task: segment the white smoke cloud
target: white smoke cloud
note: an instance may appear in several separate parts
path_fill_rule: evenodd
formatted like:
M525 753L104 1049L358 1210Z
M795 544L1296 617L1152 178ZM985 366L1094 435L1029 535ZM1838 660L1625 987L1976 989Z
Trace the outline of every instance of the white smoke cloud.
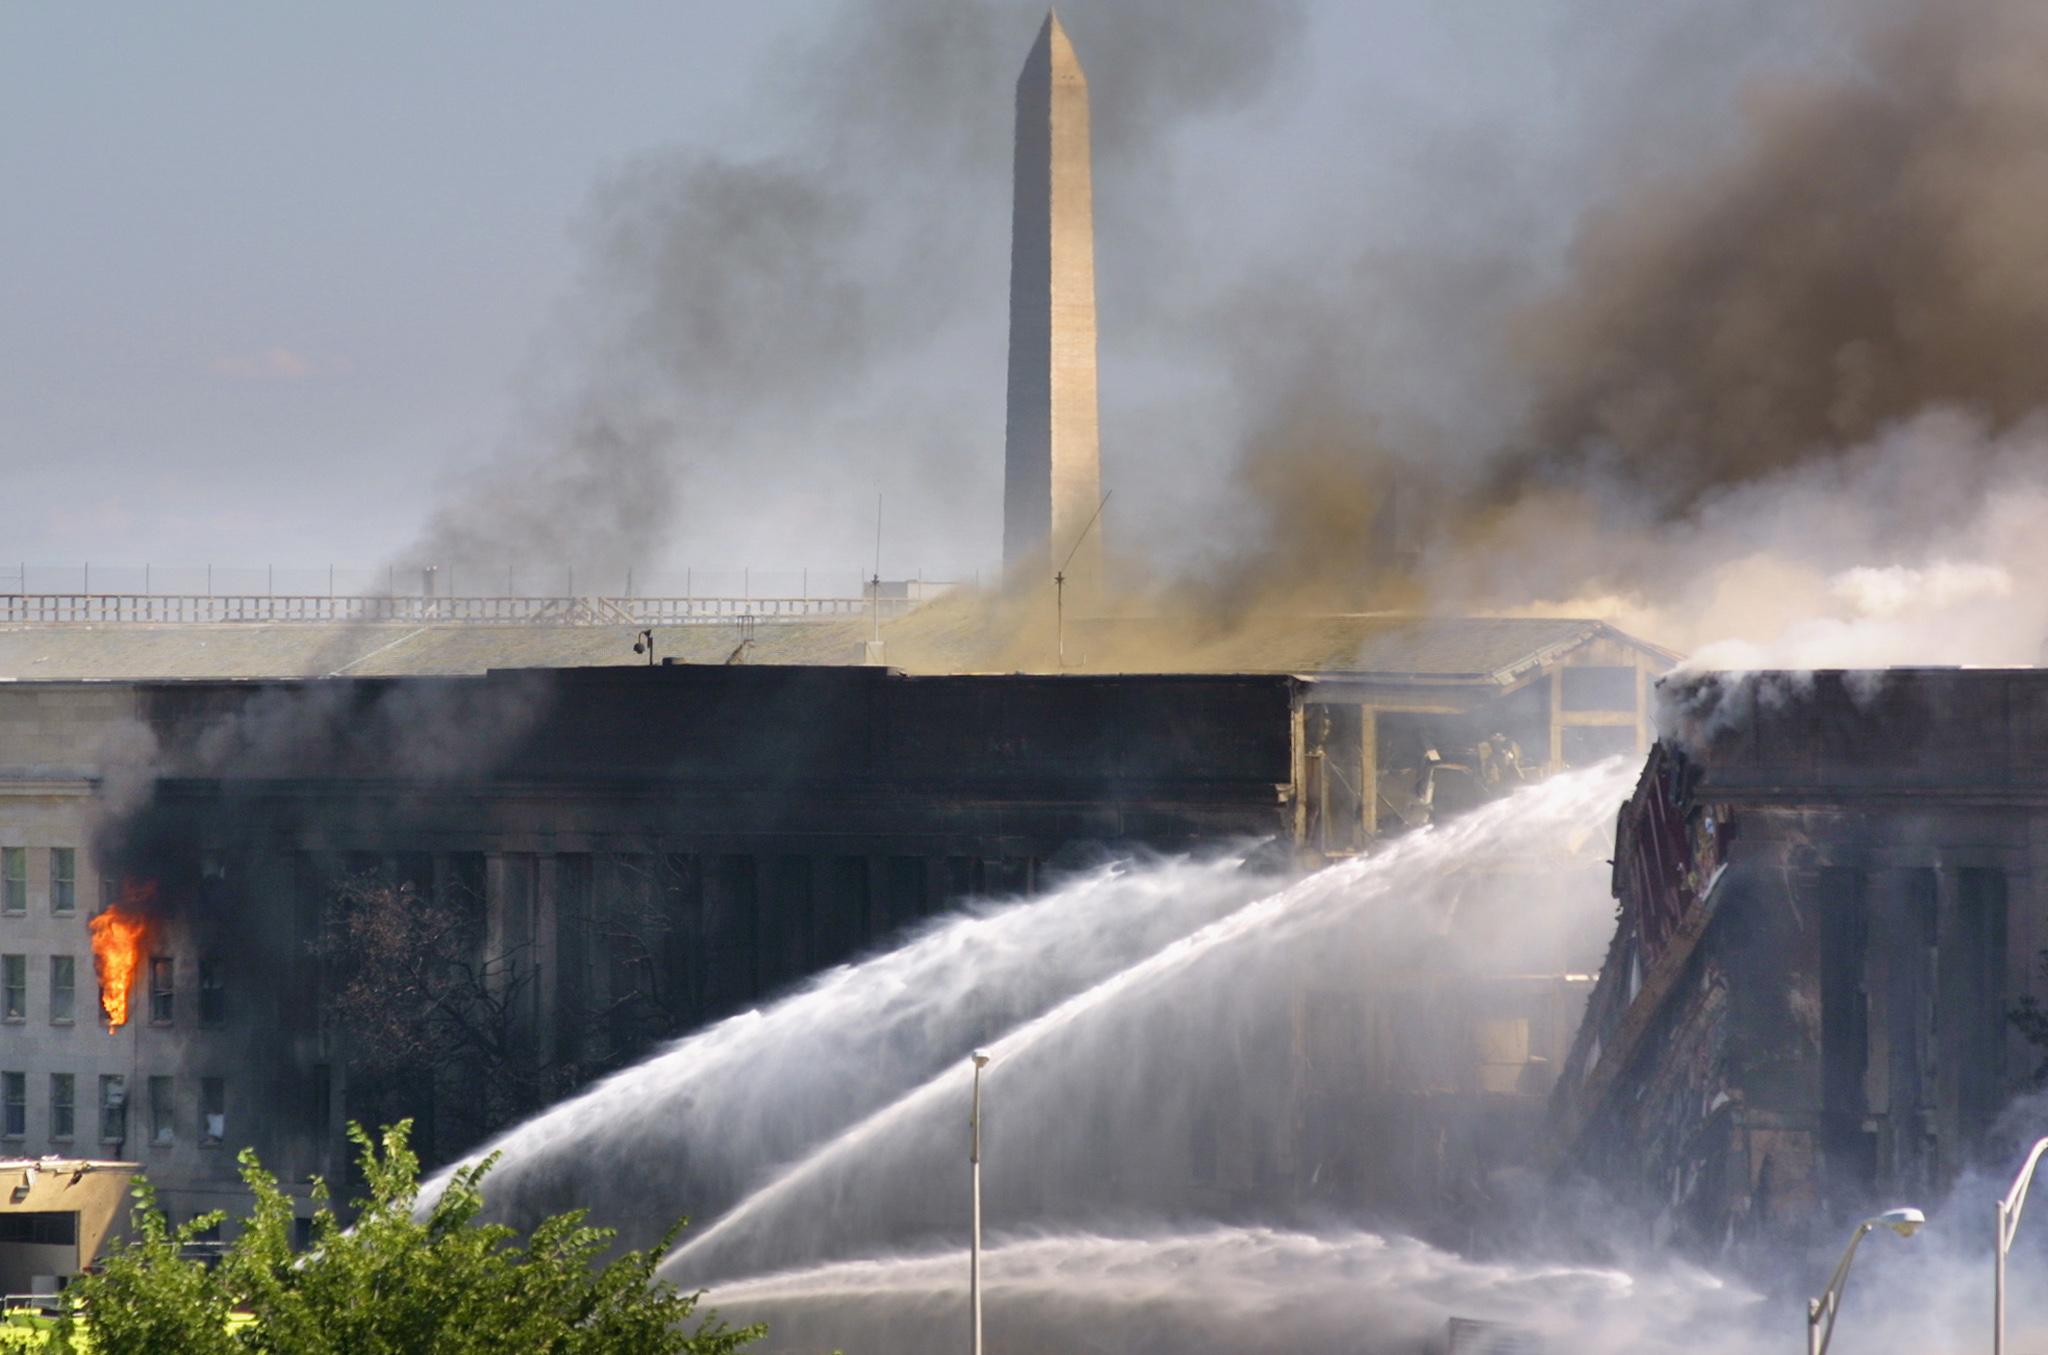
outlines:
M2048 571L2048 537L2038 527L2048 509L2048 425L2037 419L1998 435L1967 414L1939 409L1908 420L1826 462L1802 466L1720 494L1678 521L1646 526L1640 504L1625 497L1591 507L1598 526L1581 541L1544 529L1539 517L1558 510L1555 502L1521 508L1502 558L1450 561L1451 589L1483 589L1515 571L1588 580L1589 586L1518 610L1535 613L1594 615L1689 654L1688 667L1740 671L1917 665L2030 666L2040 662L2048 632L2048 595L2023 583Z

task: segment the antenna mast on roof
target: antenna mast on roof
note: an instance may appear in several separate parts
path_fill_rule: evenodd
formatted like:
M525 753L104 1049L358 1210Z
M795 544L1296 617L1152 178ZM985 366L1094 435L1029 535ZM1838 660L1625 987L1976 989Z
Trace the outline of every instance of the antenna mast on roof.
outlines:
M1111 497L1111 493L1105 493L1097 508L1078 535L1066 558L1055 575L1056 593L1056 630L1058 654L1058 665L1062 670L1066 666L1064 644L1063 600L1066 567L1070 564Z
M871 593L872 641L879 645L879 606L880 592L879 565L882 543L882 519L883 497L878 489L877 500L874 568L870 586Z

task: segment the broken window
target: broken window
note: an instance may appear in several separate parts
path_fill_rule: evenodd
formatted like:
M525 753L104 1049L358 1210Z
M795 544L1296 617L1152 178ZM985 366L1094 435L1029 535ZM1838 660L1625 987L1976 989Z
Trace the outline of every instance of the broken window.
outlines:
M1359 706L1321 703L1307 706L1304 713L1304 735L1306 751L1307 841L1326 854L1356 851L1364 845L1365 786L1364 723Z
M126 1088L124 1075L102 1075L99 1080L100 1098L100 1138L108 1142L120 1142L126 1138Z
M154 1025L172 1024L174 1012L174 962L170 956L152 956L149 963L149 1020Z
M157 1145L168 1145L174 1143L174 1091L172 1078L168 1076L151 1076L148 1081L151 1142Z
M51 1140L66 1141L73 1139L75 1129L75 1075L68 1073L55 1073L50 1077L50 1136Z
M10 1071L0 1075L0 1108L0 1134L7 1138L23 1138L26 1132L26 1073Z
M202 1025L220 1025L225 1019L225 995L221 962L214 959L201 959L199 967L199 1018Z
M26 913L28 888L27 871L27 849L22 847L0 847L0 912L16 915Z
M76 961L74 956L58 955L50 958L50 997L49 1018L52 1025L69 1025L75 1020Z
M51 909L54 914L69 915L76 909L76 849L59 847L50 849L51 878Z
M27 1002L27 986L26 982L27 960L26 955L11 954L0 957L0 1019L10 1022L25 1021Z
M201 1095L201 1125L199 1143L203 1146L218 1146L225 1137L225 1081L219 1077L202 1078Z

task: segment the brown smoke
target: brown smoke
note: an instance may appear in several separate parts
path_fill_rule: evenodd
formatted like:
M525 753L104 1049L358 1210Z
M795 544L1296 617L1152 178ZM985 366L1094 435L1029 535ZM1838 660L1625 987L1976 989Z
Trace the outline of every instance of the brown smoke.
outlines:
M2048 399L2048 79L2048 7L2016 0L1907 0L1838 11L1795 69L1754 67L1686 119L1625 117L1597 140L1616 166L1559 248L1533 243L1539 196L1487 142L1452 146L1416 178L1439 206L1442 238L1328 273L1322 292L1234 307L1222 328L1257 336L1261 348L1236 361L1245 405L1233 547L1191 568L1211 604L1240 615L1283 607L1603 611L1675 644L1702 644L1731 634L1768 648L1792 601L1829 603L1837 574L1869 567L1930 571L1992 549L2008 572L2024 563L1980 531L2015 493L2033 493L2015 437ZM1639 43L1638 59L1662 70L1679 58L1669 43ZM1857 652L1939 661L1907 639Z
M1931 406L1962 406L2004 428L2040 406L2048 390L2048 253L2040 246L2048 199L2048 8L2027 0L1929 0L1855 38L1845 67L1751 87L1741 109L1741 139L1732 154L1625 193L1588 216L1574 244L1567 283L1516 320L1512 342L1533 386L1532 414L1520 450L1500 465L1497 486L1614 474L1670 513L1693 508L1710 492L1823 457Z

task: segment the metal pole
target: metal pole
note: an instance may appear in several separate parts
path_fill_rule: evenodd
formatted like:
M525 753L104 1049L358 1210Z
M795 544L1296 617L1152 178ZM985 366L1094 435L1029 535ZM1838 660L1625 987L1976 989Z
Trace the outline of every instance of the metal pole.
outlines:
M978 1051L972 1057L973 1069L970 1160L971 1174L970 1300L972 1332L972 1355L982 1355L983 1347L982 1307L980 1285L981 1227L981 1159L980 1146L981 1124L981 1074L990 1057Z
M1058 667L1063 670L1065 666L1064 650L1063 603L1064 573L1060 572L1055 575L1056 591L1056 630L1058 653Z
M1903 1238L1912 1236L1925 1222L1924 1214L1916 1208L1901 1207L1864 1220L1857 1225L1828 1284L1819 1298L1810 1300L1807 1311L1809 1355L1826 1355L1854 1257L1862 1238L1881 1225L1890 1229Z
M2035 1142L2007 1193L1997 1203L1997 1232L1995 1253L1994 1316L1994 1355L2003 1355L2005 1328L2005 1297L2007 1257L2036 1170L2044 1154L2048 1152L2048 1136Z
M1994 1310L1994 1355L2003 1355L2005 1344L2005 1298L2007 1249L2010 1237L2006 1206L2002 1199L1995 1203L1997 1222L1997 1233L1995 1253Z

